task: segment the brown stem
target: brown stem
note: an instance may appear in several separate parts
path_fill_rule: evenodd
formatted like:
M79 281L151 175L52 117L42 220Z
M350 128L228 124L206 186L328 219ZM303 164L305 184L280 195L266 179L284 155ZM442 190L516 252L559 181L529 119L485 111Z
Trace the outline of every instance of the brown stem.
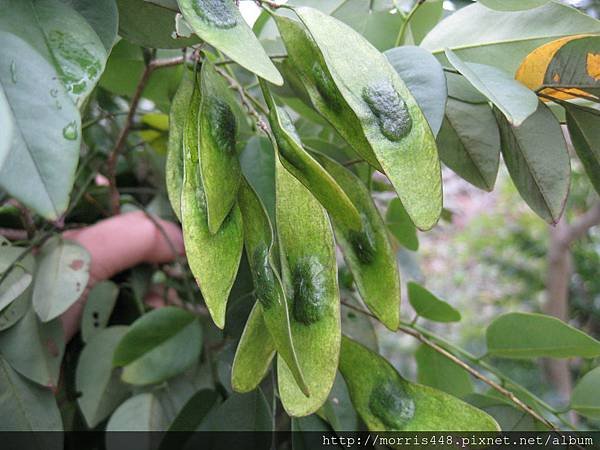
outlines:
M120 213L120 199L116 179L116 169L118 158L123 148L130 131L141 97L151 75L157 69L175 66L183 63L186 60L184 56L165 59L153 60L147 64L138 83L130 104L130 108L125 120L125 123L118 136L114 146L109 155L107 163L108 169L108 176L110 184L110 198L112 215Z
M28 235L27 231L19 229L4 228L0 228L0 236L2 236L10 240L15 241L26 240L28 239Z

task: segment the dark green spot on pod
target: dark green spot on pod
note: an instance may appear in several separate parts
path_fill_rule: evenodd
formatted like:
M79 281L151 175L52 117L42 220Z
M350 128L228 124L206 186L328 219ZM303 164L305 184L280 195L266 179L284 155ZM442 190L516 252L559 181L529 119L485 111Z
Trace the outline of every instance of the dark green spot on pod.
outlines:
M315 62L311 69L316 89L327 104L328 107L337 112L341 107L337 88L333 80L322 66L317 62Z
M237 17L234 11L234 7L233 0L194 0L192 4L194 10L199 17L206 22L218 28L233 28L237 23Z
M319 321L323 316L325 309L325 269L319 261L314 257L305 257L297 263L293 270L292 277L294 293L293 294L293 315L296 321L308 325Z
M390 380L386 380L381 383L376 385L371 392L369 400L369 408L373 414L385 424L387 428L399 430L414 417L415 411L415 406L414 401L405 390L403 386Z
M236 118L230 106L225 102L215 97L209 97L207 100L207 110L210 127L210 133L216 146L225 153L234 153L236 144L237 126Z
M405 103L393 86L389 81L380 81L370 85L363 90L362 97L378 120L379 126L382 133L386 138L392 141L397 141L408 134L412 127L412 119Z
M376 243L371 226L364 214L361 214L362 223L363 227L361 231L350 231L348 238L351 244L355 254L359 261L364 264L369 264L373 262L375 258L377 249L376 248Z
M277 300L277 290L275 286L275 279L272 267L269 263L269 255L267 247L263 245L256 248L252 257L252 267L255 277L255 293L256 297L263 307L265 309L269 309Z

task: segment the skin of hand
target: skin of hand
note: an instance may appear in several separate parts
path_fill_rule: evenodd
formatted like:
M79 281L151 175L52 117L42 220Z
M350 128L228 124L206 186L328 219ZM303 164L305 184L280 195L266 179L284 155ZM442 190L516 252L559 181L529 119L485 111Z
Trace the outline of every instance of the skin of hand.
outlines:
M111 278L118 273L143 263L167 263L175 260L178 255L184 254L183 236L180 229L176 224L156 218L162 230L142 210L119 215L100 221L93 225L79 229L66 231L62 237L76 242L87 250L91 256L90 275L87 287L82 297L67 310L61 317L67 343L76 334L79 328L84 305L89 291L97 282Z

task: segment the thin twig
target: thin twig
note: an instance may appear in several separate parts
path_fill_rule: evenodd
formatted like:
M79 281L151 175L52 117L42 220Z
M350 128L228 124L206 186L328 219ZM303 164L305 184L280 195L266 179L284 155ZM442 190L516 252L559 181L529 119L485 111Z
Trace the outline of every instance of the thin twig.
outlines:
M236 63L236 61L229 59L224 59L226 60L222 60L214 62L215 67L216 66L227 65L231 64ZM288 58L288 54L282 54L278 55L269 55L269 58L272 60L280 59L284 59Z
M113 214L118 214L120 210L120 199L116 179L116 168L118 158L123 148L132 126L135 115L144 90L153 72L158 69L175 66L184 63L185 56L150 61L146 66L138 83L130 104L129 111L125 120L125 124L121 130L113 148L110 153L107 161L110 186L110 193L111 209Z
M405 19L401 26L394 45L396 47L400 46L402 43L410 21L421 5L425 3L426 0L418 0L405 18Z

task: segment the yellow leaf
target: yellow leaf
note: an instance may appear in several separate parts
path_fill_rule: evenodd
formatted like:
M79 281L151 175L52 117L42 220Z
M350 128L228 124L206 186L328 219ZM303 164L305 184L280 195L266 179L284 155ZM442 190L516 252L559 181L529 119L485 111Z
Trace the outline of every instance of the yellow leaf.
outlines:
M561 38L550 42L539 47L526 56L517 70L515 76L516 79L531 89L536 90L544 84L544 77L548 67L555 55L564 45L573 40L588 36L589 35L574 35ZM575 98L583 92L576 89L563 90L559 91L554 89L545 89L541 92L563 100ZM592 67L600 76L600 61L593 61ZM556 83L560 82L560 77L557 73L553 79ZM590 65L588 56L588 74ZM541 99L546 102L550 100L545 99Z

